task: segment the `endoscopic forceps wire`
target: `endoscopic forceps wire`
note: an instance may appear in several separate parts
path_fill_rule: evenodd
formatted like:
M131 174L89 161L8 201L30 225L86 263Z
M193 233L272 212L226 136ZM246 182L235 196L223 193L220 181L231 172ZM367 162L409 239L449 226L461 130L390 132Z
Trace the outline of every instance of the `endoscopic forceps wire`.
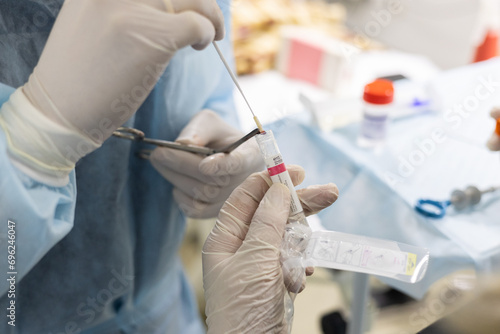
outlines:
M216 149L207 147L203 147L192 145L186 145L175 142L155 139L147 138L143 132L137 129L125 127L121 127L113 132L113 136L134 141L139 141L148 144L189 152L207 156L219 153L229 153L251 138L260 133L260 130L256 128L238 140L231 144L221 148Z

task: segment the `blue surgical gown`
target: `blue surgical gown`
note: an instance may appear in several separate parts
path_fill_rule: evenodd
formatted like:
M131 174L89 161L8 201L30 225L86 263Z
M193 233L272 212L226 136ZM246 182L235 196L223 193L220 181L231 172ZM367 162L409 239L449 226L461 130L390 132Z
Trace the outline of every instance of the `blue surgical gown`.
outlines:
M109 138L102 147L80 160L66 187L52 187L39 183L23 174L11 164L7 155L5 133L0 129L0 223L1 259L0 306L3 315L0 324L0 333L203 333L204 328L197 311L196 302L186 279L177 252L185 231L185 219L172 198L172 186L156 172L149 162L137 157L136 152L145 147L119 138ZM174 140L193 115L205 108L210 108L221 114L231 124L236 124L232 95L232 84L214 49L210 47L200 52L185 48L177 53L153 91L133 118L126 124L142 130L150 137L168 140ZM13 89L25 83L36 64L61 5L61 0L7 0L0 3L0 103L6 102ZM15 222L16 242L16 327L9 326L4 314L10 300L5 277L7 270L7 220ZM218 2L224 12L227 32L225 40L219 43L227 58L231 58L229 35L229 1L223 0Z

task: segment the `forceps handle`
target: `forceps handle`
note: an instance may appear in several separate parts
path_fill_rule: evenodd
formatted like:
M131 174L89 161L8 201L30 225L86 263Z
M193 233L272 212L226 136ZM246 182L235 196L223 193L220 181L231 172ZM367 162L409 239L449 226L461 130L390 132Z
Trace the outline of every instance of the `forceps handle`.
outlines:
M217 153L215 149L213 149L206 147L187 145L182 144L168 141L145 138L141 141L148 144L155 145L161 147L165 147L184 151L199 154L208 156Z
M152 139L145 137L144 132L133 128L121 127L114 131L113 135L117 137L134 141L139 141L157 146L170 148L208 156L218 152L214 151L216 150L207 147L203 147L186 145L174 142L162 140Z
M229 153L254 136L260 133L259 129L255 129L237 141L225 147L219 149L190 145L186 145L175 142L147 138L143 132L133 128L121 127L112 133L114 136L134 141L139 141L157 146L170 148L207 156L219 153Z

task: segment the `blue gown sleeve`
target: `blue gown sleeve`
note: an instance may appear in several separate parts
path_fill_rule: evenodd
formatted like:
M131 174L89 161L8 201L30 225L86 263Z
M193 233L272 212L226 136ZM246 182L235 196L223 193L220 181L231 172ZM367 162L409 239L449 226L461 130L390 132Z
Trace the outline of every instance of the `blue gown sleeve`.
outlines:
M4 294L13 288L6 279L14 276L17 284L53 246L69 233L73 226L76 197L76 185L75 172L71 171L69 184L64 187L51 187L38 182L25 175L12 165L8 156L5 133L0 126L0 261L1 265L0 296ZM13 88L0 84L0 104L4 103L14 91ZM12 255L9 260L8 255Z

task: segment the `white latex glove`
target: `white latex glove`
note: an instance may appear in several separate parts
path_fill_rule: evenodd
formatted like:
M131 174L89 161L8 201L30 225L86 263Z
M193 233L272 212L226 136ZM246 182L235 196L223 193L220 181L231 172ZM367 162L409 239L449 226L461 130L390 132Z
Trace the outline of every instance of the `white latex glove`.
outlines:
M2 108L0 122L8 136L9 151L16 165L31 176L41 181L54 185L61 185L67 183L67 176L79 159L94 150L134 113L147 97L176 51L191 44L195 49L202 49L215 39L220 41L224 34L223 16L215 0L171 0L175 14L167 12L166 4L161 0L66 0L58 16L38 64L26 85L16 91Z
M183 151L159 147L152 152L150 160L155 169L166 179L174 185L174 198L186 215L193 218L207 218L216 217L224 202L235 188L248 177L251 173L262 170L264 166L256 141L253 137L229 154L220 153L207 157ZM230 144L241 138L244 134L223 121L221 117L211 110L203 110L195 116L182 131L176 141L183 144L220 148Z
M500 134L496 132L494 132L491 136L487 143L488 148L493 151L500 151ZM500 108L494 108L491 112L490 116L499 122L500 122ZM497 130L499 126L497 122Z
M214 228L207 239L203 248L203 276L205 293L208 333L281 333L285 331L284 314L284 295L286 291L280 263L280 248L289 211L290 199L288 188L280 184L269 187L271 183L268 172L264 171L252 175L233 192L221 210ZM318 212L332 204L338 198L338 189L334 184L320 185L299 190L298 194L307 215ZM304 178L304 170L298 166L288 166L289 173L294 184L300 184Z

